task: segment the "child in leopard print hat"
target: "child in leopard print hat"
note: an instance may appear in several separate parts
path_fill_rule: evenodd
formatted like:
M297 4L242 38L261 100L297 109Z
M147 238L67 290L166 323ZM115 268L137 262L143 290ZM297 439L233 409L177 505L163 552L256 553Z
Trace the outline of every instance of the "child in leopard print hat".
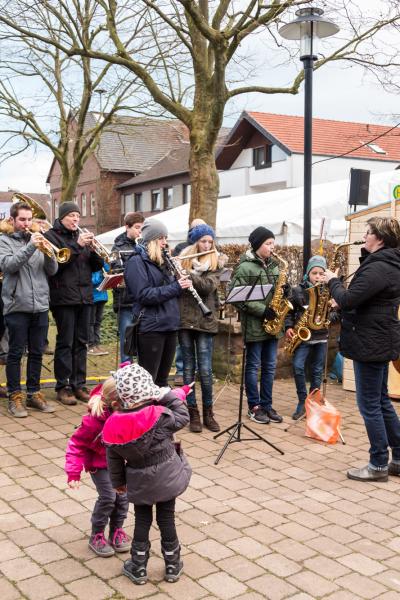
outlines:
M128 364L119 370L103 384L103 395L109 399L116 410L106 422L102 436L107 449L107 461L112 484L118 493L127 492L129 502L134 503L135 523L130 560L125 561L122 572L136 584L144 584L147 580L147 565L150 550L149 533L153 518L153 504L156 508L156 518L161 534L161 547L166 566L165 581L174 582L179 579L183 566L180 556L180 547L175 525L175 499L187 489L191 475L191 469L183 453L177 450L173 437L174 433L189 423L189 415L185 400L191 386L173 390L158 387L148 372L137 364Z

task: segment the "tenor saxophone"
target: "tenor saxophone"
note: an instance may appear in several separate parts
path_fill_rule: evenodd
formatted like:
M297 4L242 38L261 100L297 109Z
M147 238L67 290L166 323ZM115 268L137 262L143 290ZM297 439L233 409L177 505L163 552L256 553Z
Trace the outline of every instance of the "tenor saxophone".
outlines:
M287 341L283 349L290 355L294 353L297 348L302 342L307 341L311 338L311 332L308 326L309 314L309 309L307 306L294 326L293 330L293 334L290 340Z
M280 262L282 266L275 288L274 294L269 306L274 311L276 316L271 320L264 319L263 324L264 331L270 335L274 336L278 335L283 328L285 318L288 312L293 309L293 306L289 300L285 298L283 289L287 282L288 276L288 263L282 257L275 253L271 255Z

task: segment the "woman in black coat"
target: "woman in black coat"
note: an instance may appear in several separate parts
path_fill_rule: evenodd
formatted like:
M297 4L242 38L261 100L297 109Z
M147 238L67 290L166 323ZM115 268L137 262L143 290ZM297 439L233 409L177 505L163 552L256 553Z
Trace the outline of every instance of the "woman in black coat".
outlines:
M324 278L329 287L332 296L341 309L341 325L340 348L343 355L353 360L358 408L364 420L370 443L370 463L364 467L350 469L347 473L348 478L364 481L387 481L389 475L400 475L400 421L387 394L388 362L398 358L400 354L400 322L398 316L400 300L400 226L396 219L374 217L368 220L360 262L360 266L355 273L347 290L334 273L326 270ZM392 460L389 465L389 457L388 446L392 451Z
M167 230L164 224L154 219L146 219L141 232L142 244L138 244L136 254L129 259L126 265L124 275L126 285L132 298L132 319L134 323L140 317L138 332L138 357L139 365L146 369L152 376L156 385L163 387L168 385L168 376L171 368L175 353L177 334L180 324L178 297L183 289L190 287L190 280L185 277L176 280L167 269L162 252L167 245Z

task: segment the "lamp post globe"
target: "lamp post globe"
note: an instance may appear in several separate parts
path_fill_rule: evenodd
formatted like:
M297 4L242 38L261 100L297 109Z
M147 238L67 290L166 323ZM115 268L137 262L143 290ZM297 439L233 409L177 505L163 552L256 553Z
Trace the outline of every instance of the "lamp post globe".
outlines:
M305 272L311 253L311 219L312 197L312 81L314 62L317 58L317 44L319 39L326 38L338 33L339 28L336 24L322 16L324 11L315 7L300 8L296 13L296 19L282 26L279 30L280 35L287 40L300 40L300 59L303 63L305 87L304 100L304 200L303 227L303 264Z

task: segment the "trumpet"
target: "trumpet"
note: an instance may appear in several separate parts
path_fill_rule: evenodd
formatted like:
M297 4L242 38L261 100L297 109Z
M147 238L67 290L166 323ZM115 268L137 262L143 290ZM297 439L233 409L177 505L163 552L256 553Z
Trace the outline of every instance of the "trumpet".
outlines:
M58 248L45 238L43 238L38 247L39 252L40 251L50 258L54 257L58 263L66 263L70 259L71 251L67 248ZM0 222L0 233L10 234L14 232L14 228L8 219L5 219ZM24 230L24 233L31 235L34 233L43 233L42 227L37 223L33 223L31 229Z
M90 244L93 251L101 258L108 263L111 261L112 257L111 253L107 249L100 241L94 237ZM77 226L77 231L81 234L92 233L88 229Z
M22 202L30 206L34 220L35 218L43 222L43 226L39 225L39 223L33 223L32 228L25 231L30 234L38 232L43 234L45 229L51 228L51 223L47 220L47 216L42 208L34 199L27 195L17 192L15 192L12 197L12 203L18 202ZM59 248L43 237L43 240L38 247L38 249L50 258L54 257L59 264L66 263L70 259L71 253L70 249L66 248ZM9 233L6 229L6 224L4 224L3 229L0 225L0 232ZM9 224L12 229L11 223Z
M40 251L50 258L55 258L58 263L62 264L68 262L71 256L71 252L69 248L59 248L43 237L38 247ZM31 235L34 233L43 233L42 228L37 224L33 224L31 229L26 230L26 233L29 233Z

